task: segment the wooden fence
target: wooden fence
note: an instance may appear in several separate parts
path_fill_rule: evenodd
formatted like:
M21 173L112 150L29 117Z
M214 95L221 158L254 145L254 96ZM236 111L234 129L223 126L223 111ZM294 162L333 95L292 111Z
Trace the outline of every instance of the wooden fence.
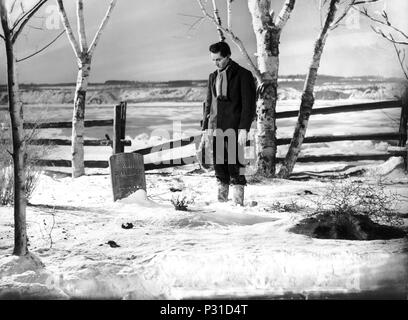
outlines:
M385 101L348 105L344 105L313 109L311 115L323 115L383 109L401 109L401 118L399 132L383 132L368 134L332 135L328 135L310 136L305 138L303 143L317 143L341 141L358 141L356 140L386 141L393 140L398 141L398 146L405 146L407 141L407 119L408 109L407 104L398 99L391 101ZM320 162L343 161L380 160L386 160L391 156L402 156L407 157L407 153L405 149L399 149L386 154L334 155L305 156L298 158L297 162ZM153 153L177 148L191 144L200 139L202 135L197 135L186 138L171 141L158 145L133 151L140 154L145 155ZM165 163L157 164L146 164L145 170L159 169L170 167L180 166L193 163L195 156L189 156L189 157L173 159ZM297 117L299 111L286 111L276 113L276 118L279 119ZM277 139L277 145L287 145L291 143L291 138L285 138L281 139ZM277 162L282 162L285 158L277 157Z
M375 141L398 141L397 146L406 146L407 138L407 128L408 108L407 103L400 100L393 100L349 105L345 105L313 109L311 115L323 115L354 112L383 109L401 109L400 127L398 132L380 132L369 134L331 135L321 135L305 137L304 143L322 143L324 142L368 140ZM126 118L126 110L127 106L126 102L122 102L114 108L114 118L109 120L97 120L85 121L85 127L113 126L113 139L89 140L84 141L84 146L111 146L114 154L124 152L124 146L131 146L131 141L125 140ZM395 150L387 154L332 155L306 156L298 158L297 162L319 162L342 161L379 160L385 160L394 155L407 157L406 149ZM133 152L145 155L174 149L191 144L201 139L201 135L196 135L137 150ZM180 166L196 162L196 155L191 156L171 159L158 164L154 163L145 163L145 171L149 170ZM35 128L39 129L54 128L72 128L72 122L49 122L47 123L25 123L23 128ZM50 144L64 146L71 146L71 141L67 139L35 139L30 142L37 145ZM71 167L71 161L62 159L56 160L43 159L38 161L38 165L44 166L67 167ZM85 162L85 167L90 168L109 168L109 162L101 160L90 160ZM285 111L276 113L276 119L292 118L298 116L298 111ZM286 145L290 144L291 138L285 138L281 139L277 139L277 145ZM284 158L277 157L277 162L282 162Z
M131 141L125 140L126 120L126 116L127 102L122 102L114 107L114 114L112 119L102 120L89 120L84 122L85 127L109 127L113 126L113 136L112 140L106 133L106 139L88 139L84 140L84 146L108 146L112 147L112 152L117 153L124 152L124 146L131 146ZM72 124L71 120L66 122L56 122L24 123L24 129L32 129L36 130L43 129L55 129L72 128ZM42 139L31 139L27 142L32 145L71 146L71 139ZM57 159L59 160L47 159L40 159L35 161L39 166L62 167L71 167L71 160ZM108 161L90 160L85 162L85 167L90 168L108 168ZM3 144L6 141L2 141Z

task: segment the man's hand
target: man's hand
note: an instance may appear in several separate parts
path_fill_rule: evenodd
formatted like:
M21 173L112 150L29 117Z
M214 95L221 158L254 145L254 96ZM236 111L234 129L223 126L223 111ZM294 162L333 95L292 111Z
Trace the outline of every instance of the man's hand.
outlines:
M207 130L203 130L202 133L202 138L201 142L205 148L206 147L210 145L209 144L210 140L209 142L210 136L209 138L210 134L208 128Z
M244 129L240 129L238 135L238 143L243 146L245 146L247 141L247 131Z

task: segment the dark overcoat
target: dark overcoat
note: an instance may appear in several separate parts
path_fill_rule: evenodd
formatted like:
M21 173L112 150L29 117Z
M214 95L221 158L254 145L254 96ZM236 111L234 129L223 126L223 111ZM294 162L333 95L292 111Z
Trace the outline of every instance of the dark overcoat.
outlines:
M245 129L249 131L256 112L256 89L254 77L250 71L242 67L231 59L227 71L226 69L227 79L227 96L224 98L215 98L217 71L213 72L209 76L206 100L204 104L203 121L202 129L220 129L224 130L231 129Z

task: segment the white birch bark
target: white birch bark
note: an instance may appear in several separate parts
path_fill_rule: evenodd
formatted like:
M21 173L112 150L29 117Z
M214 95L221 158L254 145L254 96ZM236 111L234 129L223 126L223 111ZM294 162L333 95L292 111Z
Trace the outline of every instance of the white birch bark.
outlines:
M90 58L82 59L81 61L78 73L74 101L74 106L72 122L72 134L71 139L72 143L71 147L72 163L72 177L74 178L79 177L85 174L84 155L84 149L83 142L84 144L85 125L84 127L85 116L86 96L87 92L91 67L91 62Z
M216 2L216 0L212 0L213 11L215 22L216 20L217 27L217 31L219 35L219 37L221 42L225 41L225 37L221 28L219 27L222 25L221 18L220 18Z
M56 0L62 21L67 34L68 39L77 58L78 70L74 101L74 105L72 123L71 149L72 175L73 178L79 177L85 174L84 155L84 141L85 127L84 125L85 119L86 97L91 69L92 56L103 32L109 20L112 11L116 4L117 0L112 0L90 46L88 47L84 17L84 9L83 0L77 0L77 16L78 34L80 43L78 43L75 37L70 24L63 4L63 0Z
M63 4L63 0L56 0L63 25L67 35L69 42L79 63L81 55L81 50L79 45L75 37L72 29L70 24Z
M286 0L278 18L276 25L271 8L271 0L248 0L248 7L252 17L253 28L256 36L257 48L257 64L253 62L241 40L235 35L231 29L231 1L227 0L228 28L224 28L217 23L217 19L210 15L206 10L202 0L197 0L203 14L216 25L225 33L230 36L248 62L250 68L258 82L257 117L257 132L256 136L257 162L257 174L268 177L275 176L276 144L276 119L275 119L277 95L277 84L279 65L279 47L280 35L282 30L290 16L295 4L295 0Z
M83 52L87 52L88 48L86 36L85 26L84 11L83 0L78 0L77 3L77 19L78 31L81 47L81 51Z
M318 71L325 43L334 21L339 0L331 0L330 3L326 19L323 27L315 43L313 55L312 59L306 79L302 96L298 119L290 145L284 161L278 174L278 178L288 178L293 170L298 157L300 153L302 144L305 136L310 116L314 103L314 89Z
M232 1L234 0L227 0L227 27L230 31L232 28Z
M295 1L287 0L278 18L279 26L274 23L270 0L248 0L248 7L251 14L253 27L256 38L257 50L257 59L258 69L261 75L261 81L258 85L257 114L257 132L255 142L257 158L257 174L266 177L274 177L276 168L276 154L277 150L276 137L276 110L279 63L279 47L280 37L282 29L289 17L294 5Z

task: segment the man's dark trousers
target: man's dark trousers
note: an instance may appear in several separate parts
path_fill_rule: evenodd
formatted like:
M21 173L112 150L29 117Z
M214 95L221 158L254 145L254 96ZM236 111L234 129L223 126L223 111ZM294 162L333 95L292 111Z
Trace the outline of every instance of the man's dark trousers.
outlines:
M234 134L226 135L218 135L213 138L213 162L215 173L217 180L225 184L240 185L246 185L246 179L244 174L239 171L243 171L244 165L240 162L243 160L244 150L243 146L239 145L236 132Z

